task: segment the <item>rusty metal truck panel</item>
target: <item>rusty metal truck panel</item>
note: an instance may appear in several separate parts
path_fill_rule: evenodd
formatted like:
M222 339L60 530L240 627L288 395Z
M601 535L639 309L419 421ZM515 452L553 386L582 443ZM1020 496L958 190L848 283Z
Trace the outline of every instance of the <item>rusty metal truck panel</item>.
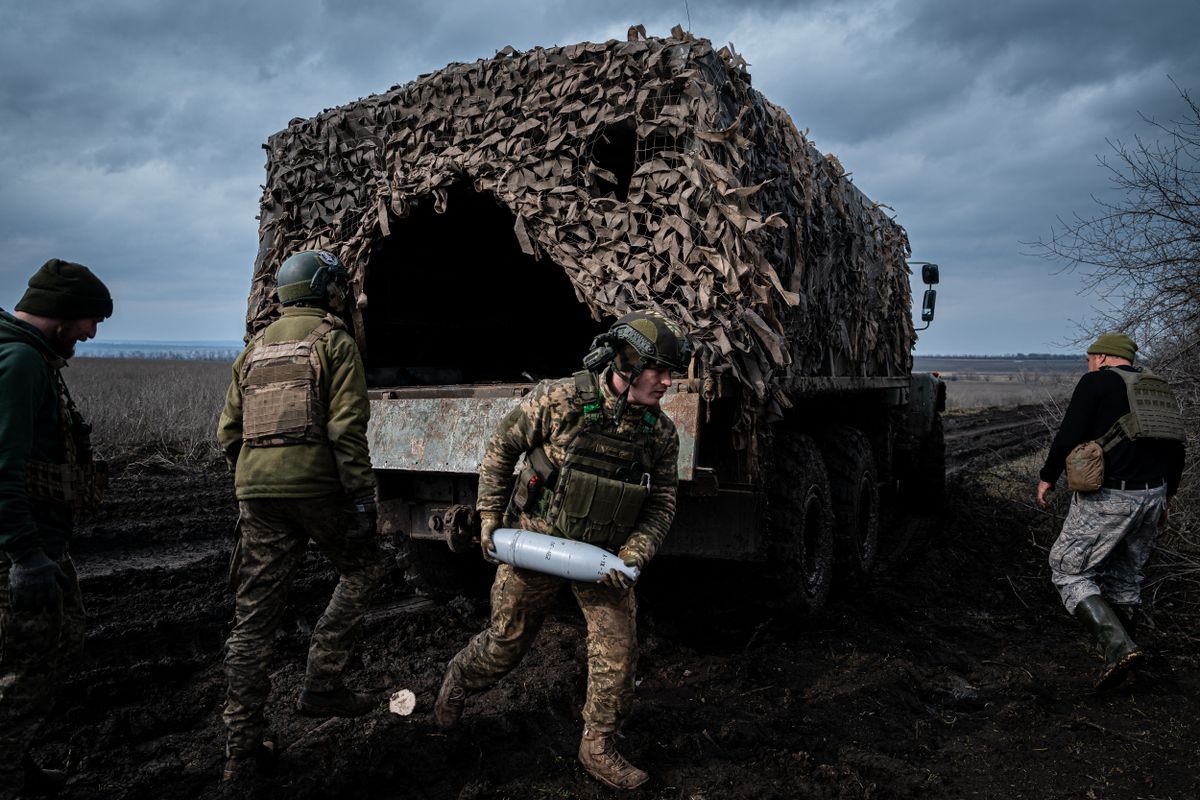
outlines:
M480 387L421 387L372 391L368 440L374 469L440 473L474 474L478 471L487 442L501 420L518 402L517 388L509 385ZM679 468L680 480L691 480L694 472L701 399L699 394L675 391L663 397L662 408L676 424L680 439Z

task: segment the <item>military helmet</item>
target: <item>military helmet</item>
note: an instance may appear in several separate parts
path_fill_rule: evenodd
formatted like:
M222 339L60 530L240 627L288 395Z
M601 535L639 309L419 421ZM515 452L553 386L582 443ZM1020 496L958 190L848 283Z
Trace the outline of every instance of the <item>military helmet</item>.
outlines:
M606 335L615 351L614 365L618 371L631 371L639 372L644 368L665 367L677 372L686 372L692 357L693 348L683 329L678 325L658 313L641 311L628 314L617 320Z
M281 264L277 272L277 292L281 303L285 306L306 302L314 302L327 305L339 299L338 295L344 298L348 272L335 255L325 250L305 250L291 255Z

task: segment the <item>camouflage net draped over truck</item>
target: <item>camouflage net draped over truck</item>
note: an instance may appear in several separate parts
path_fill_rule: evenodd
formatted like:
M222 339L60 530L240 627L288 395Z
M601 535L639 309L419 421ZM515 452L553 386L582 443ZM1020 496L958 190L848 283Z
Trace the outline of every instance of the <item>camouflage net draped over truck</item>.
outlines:
M675 29L669 39L646 38L639 25L627 40L517 52L507 47L493 58L449 67L307 120L297 119L269 140L259 246L247 326L252 333L277 314L273 274L281 260L297 249L317 246L335 251L350 267L359 297L354 313L358 336L369 300L363 292L373 249L416 204L427 203L444 212L451 185L465 181L511 210L522 251L561 266L595 319L656 306L692 329L707 376L729 375L745 387L746 405L780 413L800 378L808 376L895 376L909 373L913 341L906 232L853 186L834 157L820 155L783 110L752 88L745 63L736 53ZM721 380L708 380L705 391L719 391Z

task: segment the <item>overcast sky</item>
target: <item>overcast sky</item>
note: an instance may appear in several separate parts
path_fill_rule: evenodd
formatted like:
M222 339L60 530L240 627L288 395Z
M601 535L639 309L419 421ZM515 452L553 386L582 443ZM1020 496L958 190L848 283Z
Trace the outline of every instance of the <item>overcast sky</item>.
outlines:
M550 0L531 2L242 0L196 2L4 0L0 28L0 306L11 311L32 272L50 256L85 262L109 284L116 298L116 315L101 327L102 340L230 340L240 338L257 239L257 213L266 160L260 145L295 117L308 117L456 62L489 57L507 44L519 49L622 38L631 23L664 37L677 22L718 46L731 42L749 63L755 87L787 110L823 152L833 152L871 199L891 206L911 237L913 256L942 266L937 319L918 344L917 354L1062 352L1098 298L1079 295L1080 278L1028 254L1026 243L1049 234L1057 216L1091 212L1109 184L1096 159L1114 141L1152 132L1138 114L1166 121L1184 108L1169 78L1200 94L1200 4L1192 0L1135 4L1126 0L965 2L958 0L799 2L650 2Z

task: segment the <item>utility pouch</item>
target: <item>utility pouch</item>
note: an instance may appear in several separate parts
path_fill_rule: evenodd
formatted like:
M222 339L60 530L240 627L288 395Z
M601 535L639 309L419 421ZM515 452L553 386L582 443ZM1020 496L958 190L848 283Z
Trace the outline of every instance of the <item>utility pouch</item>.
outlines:
M553 488L557 481L558 470L546 455L543 448L538 447L527 452L524 465L518 476L510 505L518 513L532 513L538 506L546 491Z
M1087 493L1096 491L1102 488L1104 480L1104 448L1096 441L1087 441L1072 449L1065 459L1065 469L1068 488L1074 491Z
M623 542L636 523L650 490L647 485L628 483L578 470L568 470L563 477L564 485L561 492L561 502L552 522L566 537L603 546Z

